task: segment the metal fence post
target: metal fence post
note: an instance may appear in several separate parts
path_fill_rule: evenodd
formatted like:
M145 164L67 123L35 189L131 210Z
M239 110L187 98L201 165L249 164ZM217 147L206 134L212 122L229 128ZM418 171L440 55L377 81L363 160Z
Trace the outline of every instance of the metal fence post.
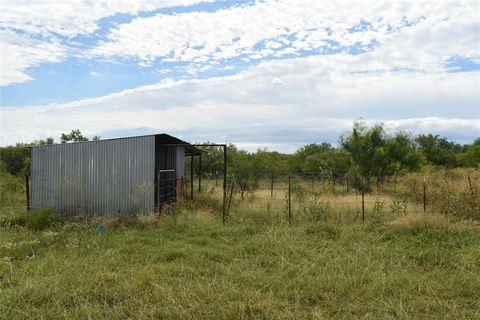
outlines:
M190 195L191 200L193 200L194 186L194 178L193 161L193 153L190 158L190 190L191 194Z
M292 217L291 211L292 207L291 202L291 174L289 174L288 181L288 218L290 223L291 223Z
M423 213L426 213L426 204L427 200L426 189L426 178L424 175L423 182Z
M224 158L223 169L223 209L222 220L224 224L226 221L226 217L227 211L226 213L227 207L226 199L227 197L227 145L223 145Z
M29 176L28 174L25 176L26 180L25 179L26 187L26 196L27 206L27 210L30 210L30 191L29 180Z
M273 194L274 180L274 175L272 171L271 176L271 198L273 198Z
M230 177L230 191L229 195L227 209L226 214L227 218L229 215L231 204L231 203L233 196L233 192L235 183L232 180L231 175Z
M349 193L349 176L347 172L346 177L346 192L348 196Z
M199 182L198 189L199 194L202 190L202 155L200 152L199 159L199 169L198 184Z
M362 186L362 222L366 221L365 220L365 186Z

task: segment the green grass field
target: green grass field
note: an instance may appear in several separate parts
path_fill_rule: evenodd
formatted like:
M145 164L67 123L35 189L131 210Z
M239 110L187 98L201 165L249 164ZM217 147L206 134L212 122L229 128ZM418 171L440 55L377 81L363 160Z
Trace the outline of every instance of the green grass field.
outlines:
M296 221L291 225L281 221L255 224L234 220L223 226L218 218L209 213L191 210L172 218L147 218L129 226L108 221L106 233L96 234L96 223L67 223L57 228L31 232L26 227L0 228L0 318L5 319L480 319L480 230L470 222L450 222L439 216L405 215L388 215L368 222L318 222Z

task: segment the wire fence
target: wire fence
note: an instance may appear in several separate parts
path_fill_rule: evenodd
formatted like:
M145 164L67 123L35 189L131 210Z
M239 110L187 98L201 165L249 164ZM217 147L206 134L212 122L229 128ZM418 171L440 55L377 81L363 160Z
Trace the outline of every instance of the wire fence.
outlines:
M457 176L430 175L426 177L419 174L400 177L393 176L389 178L367 181L356 176L343 175L338 176L322 173L295 173L289 174L257 173L246 178L230 176L228 185L226 215L235 218L255 217L259 220L275 218L291 221L298 219L321 220L329 219L352 220L360 220L375 219L389 213L397 214L418 213L439 213L480 218L478 193L480 189L479 170ZM213 180L204 178L203 195L214 198L220 196Z
M229 175L225 191L221 172L204 174L201 179L195 176L193 188L188 187L191 180L185 180L178 186L169 186L170 193L177 194L176 187L181 187L183 199L191 199L193 190L193 199L206 200L207 205L215 206L222 215L222 220L233 219L254 219L258 222L269 219L292 221L299 219L318 220L332 219L362 221L373 219L389 213L399 214L416 213L437 213L472 219L480 219L480 169L454 169L410 174L366 181L356 176L346 175L335 175L324 173L298 173L284 174L251 172L244 176ZM2 185L8 187L0 195L0 214L11 213L26 210L26 190L19 180L11 187L2 180Z

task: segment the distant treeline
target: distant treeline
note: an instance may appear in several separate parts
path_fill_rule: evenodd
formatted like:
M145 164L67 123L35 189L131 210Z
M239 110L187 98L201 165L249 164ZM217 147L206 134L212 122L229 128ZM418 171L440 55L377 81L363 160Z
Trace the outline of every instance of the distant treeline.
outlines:
M260 149L255 152L249 152L241 150L231 143L228 147L228 159L230 172L234 174L238 184L250 180L261 174L269 173L280 174L286 174L290 172L303 173L321 173L331 175L332 177L350 174L364 177L369 184L371 179L381 180L386 177L420 170L426 167L441 167L445 168L466 167L480 168L480 138L475 139L471 144L462 145L437 135L425 134L414 136L403 130L389 135L382 123L369 127L362 121L355 121L350 132L339 137L339 146L334 146L329 143L314 143L303 146L294 153L290 154ZM32 145L51 144L56 143L52 137L26 144L19 143L13 146L0 147L0 169L14 175L23 175L29 170L30 152L26 145ZM220 173L223 169L223 152L221 148L213 147L202 147L204 151L202 162L202 171L208 175L214 175ZM60 143L64 143L89 140L78 130L74 130L69 133L62 133ZM198 172L198 163L194 162L194 169ZM101 139L96 136L92 140Z

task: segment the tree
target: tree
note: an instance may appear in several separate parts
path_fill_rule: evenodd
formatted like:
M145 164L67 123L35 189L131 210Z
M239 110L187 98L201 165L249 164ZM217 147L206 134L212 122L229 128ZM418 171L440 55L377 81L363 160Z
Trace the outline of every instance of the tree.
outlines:
M421 152L417 150L414 142L410 134L404 131L399 131L401 132L396 133L393 137L389 139L387 147L387 152L389 159L390 163L385 172L388 176L402 171L416 171L421 168L422 162Z
M439 166L452 167L457 166L457 157L463 150L462 146L456 143L449 141L445 138L442 138L438 135L429 134L427 135L421 134L416 137L415 142L427 161L431 164Z
M290 166L289 155L280 153L276 151L268 151L265 149L259 149L253 155L257 164L257 168L261 173L270 174L274 174L285 173L289 172Z
M368 128L364 122L360 121L354 122L352 132L348 135L340 137L341 146L350 154L355 167L354 169L363 177L367 180L367 186L370 187L370 181L372 176L378 176L382 175L388 162L386 156L386 150L385 150L388 140L383 124L377 124L371 128Z
M459 164L465 167L480 167L480 138L478 138L472 143L474 144L468 145L466 146L465 151L459 154L457 160Z
M243 150L237 150L230 153L231 165L231 170L235 183L238 185L242 199L244 199L245 194L247 191L251 191L255 189L257 185L260 172L260 162L256 159L254 154Z
M50 137L45 139L37 140L29 144L22 143L18 143L15 145L3 147L0 148L0 159L4 167L7 172L13 175L23 174L27 174L30 168L30 164L31 152L29 146L41 145L54 144L54 139Z
M69 133L62 133L61 136L61 143L74 142L78 142L89 141L89 139L87 137L83 136L80 130L78 129L74 130L73 130Z
M358 121L353 124L352 132L346 136L342 136L340 140L343 147L351 156L354 166L354 170L367 180L367 187L370 187L371 178L376 176L377 182L381 182L385 176L389 176L399 171L411 171L419 169L421 164L421 158L409 134L403 131L399 132L392 137L387 134L382 124L376 124L372 128L368 128L364 122Z
M309 144L297 150L294 156L295 162L295 166L299 171L307 173L316 172L327 172L334 176L340 176L346 174L350 165L350 155L342 149L334 148L330 143L324 143L320 144Z
M30 158L30 150L27 144L18 143L14 146L8 146L0 148L0 159L4 165L5 170L9 173L13 175L17 175L22 172L25 163L27 158Z

